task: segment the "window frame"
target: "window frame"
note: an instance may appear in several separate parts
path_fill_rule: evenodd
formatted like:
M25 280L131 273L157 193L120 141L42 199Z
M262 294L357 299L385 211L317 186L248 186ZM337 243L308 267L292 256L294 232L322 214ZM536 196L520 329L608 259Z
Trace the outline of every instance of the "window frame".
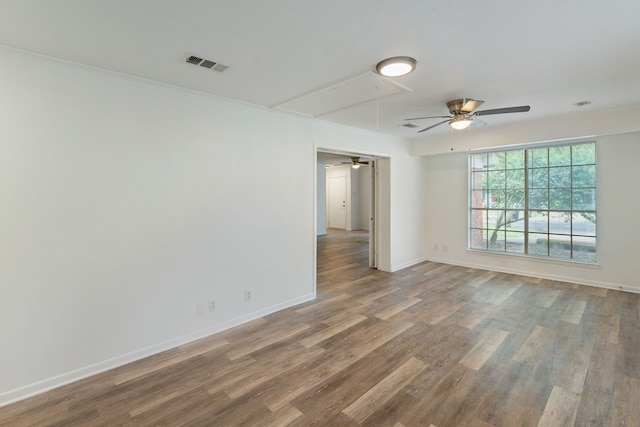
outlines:
M519 256L564 262L574 262L592 265L598 264L597 228L597 145L594 139L517 145L470 151L468 155L468 238L467 249L481 253ZM578 159L576 147L590 143L593 147L592 159L586 161ZM568 150L569 162L554 164L550 161L553 150ZM574 186L577 172L592 169L586 176L589 185ZM524 182L516 188L510 187L508 176L518 172L521 180L524 174ZM516 203L509 205L509 192L525 193L520 206ZM569 231L558 231L560 221L551 222L550 218L564 216L564 222L569 224ZM550 179L551 173L564 175L564 185L556 187ZM546 160L541 164L534 164L535 152L546 151ZM537 187L533 182L536 171L538 177L546 175L546 185ZM546 205L531 205L537 202L533 196L546 193ZM542 230L543 224L538 228L532 218L546 218L546 230ZM509 153L521 152L522 159L516 158L516 163L508 161ZM494 181L501 179L504 174L504 184L499 188L488 188ZM519 222L518 218L525 218L519 229L509 229L510 225ZM490 155L503 161L499 168L492 164ZM552 193L564 195L564 206L558 204L563 198L552 199ZM496 195L502 202L495 208L491 206ZM584 204L576 206L581 196ZM494 224L490 224L490 216L494 216ZM487 155L482 161L477 155ZM477 168L480 159L483 169ZM536 237L535 246L530 243ZM491 172L494 179L488 179ZM557 229L552 232L552 224ZM481 184L477 185L479 176ZM581 225L582 229L575 228Z

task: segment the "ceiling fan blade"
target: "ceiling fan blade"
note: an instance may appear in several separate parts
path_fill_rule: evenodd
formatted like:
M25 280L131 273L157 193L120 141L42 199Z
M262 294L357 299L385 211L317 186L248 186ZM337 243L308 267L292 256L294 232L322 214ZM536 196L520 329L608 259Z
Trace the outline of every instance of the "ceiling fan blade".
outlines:
M470 113L484 103L484 101L479 100L467 99L466 101L460 109L461 112L466 113Z
M527 112L530 110L530 106L516 106L518 107L497 108L499 109L484 110L473 113L474 116L490 115L497 114L511 113L522 112Z
M472 117L472 121L471 126L475 128L481 128L486 126L487 124L487 123L475 117Z
M426 131L442 124L445 123L449 122L451 120L445 120L436 124L423 129L417 132L420 133Z
M447 119L454 118L451 116L427 116L429 117L424 117L412 118L404 119L405 121L418 120L426 119L439 118L449 118Z

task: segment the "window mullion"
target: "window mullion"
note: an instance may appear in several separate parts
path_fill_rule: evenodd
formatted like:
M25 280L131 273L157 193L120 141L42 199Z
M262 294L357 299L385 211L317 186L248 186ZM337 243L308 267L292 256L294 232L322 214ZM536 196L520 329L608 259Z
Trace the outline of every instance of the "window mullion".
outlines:
M529 150L524 150L524 215L524 254L528 254L529 242L529 165L528 167Z

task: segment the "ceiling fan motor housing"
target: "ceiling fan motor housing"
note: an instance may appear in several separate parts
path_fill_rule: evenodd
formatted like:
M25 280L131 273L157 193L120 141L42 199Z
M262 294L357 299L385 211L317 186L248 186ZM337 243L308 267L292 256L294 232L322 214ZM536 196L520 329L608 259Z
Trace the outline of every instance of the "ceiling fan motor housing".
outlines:
M468 98L464 98L447 102L447 106L450 113L454 115L463 114L468 114L472 112L476 108L481 105L485 101L481 101Z

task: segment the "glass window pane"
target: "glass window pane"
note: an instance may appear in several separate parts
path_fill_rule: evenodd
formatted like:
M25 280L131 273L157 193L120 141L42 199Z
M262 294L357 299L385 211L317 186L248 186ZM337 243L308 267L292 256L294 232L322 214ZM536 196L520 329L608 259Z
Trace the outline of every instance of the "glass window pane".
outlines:
M472 171L480 170L484 170L486 168L487 162L487 156L486 152L481 154L474 154L470 156L470 167Z
M471 207L475 208L479 208L486 207L486 192L482 190L473 190L471 193Z
M565 235L555 235L551 234L549 237L549 255L553 257L564 259L571 259L571 236Z
M572 167L572 187L576 188L595 187L596 183L595 172L595 165L589 165L587 166L576 166Z
M564 146L555 146L549 148L549 166L567 166L571 165L571 148L568 144Z
M529 170L529 177L528 188L548 188L548 168L537 168Z
M524 215L524 211L518 210L511 210L506 213L507 217L506 226L507 230L514 231L524 231L524 222L525 217Z
M533 255L537 255L548 256L548 235L546 234L529 233L528 238L528 253Z
M488 172L488 182L487 187L490 189L504 189L506 186L505 172L502 170L498 171L492 171Z
M546 211L529 211L529 232L538 232L547 233L549 228L548 227L548 216Z
M505 235L505 231L501 230L497 231L489 232L489 249L496 251L505 251L506 248L505 243L506 238Z
M471 184L471 188L474 189L486 189L487 187L487 174L484 170L480 172L472 172L471 179L472 177Z
M549 169L549 188L571 188L571 167L556 167Z
M595 189L577 189L573 190L572 201L572 210L595 210Z
M487 212L488 222L488 228L491 230L499 228L503 226L505 217L505 211L499 210L491 210Z
M525 178L524 180L525 174L524 169L517 170L508 170L506 173L506 189L524 189Z
M556 210L571 210L571 189L549 189L549 194L550 208Z
M524 253L524 232L510 231L506 231L506 251L512 253Z
M510 190L505 193L506 197L506 201L505 206L507 208L517 208L519 209L524 207L524 190Z
M573 241L572 252L572 258L576 260L584 261L589 262L596 262L596 237L574 237Z
M489 194L488 203L489 201L489 207L494 208L504 208L505 206L505 191L491 190Z
M470 219L472 228L487 228L487 210L473 209L471 211L471 217Z
M591 164L595 164L596 161L595 156L595 143L587 143L583 144L579 144L572 146L572 163L575 165Z
M499 152L497 153L488 153L488 157L487 170L501 170L505 169L505 152Z
M506 169L524 169L524 150L516 150L507 152L506 163Z
M472 229L471 231L470 244L471 248L476 249L487 249L487 230L481 229Z
M550 233L563 234L569 235L571 231L571 218L569 213L563 212L555 212L551 211L549 214L549 229Z
M536 149L532 149L528 151L529 167L548 167L548 148L538 148Z
M549 205L548 201L549 193L547 189L540 189L536 190L530 190L529 195L529 207L532 209L548 209Z
M596 219L595 214L587 213L572 213L572 232L574 235L589 236L596 236Z

